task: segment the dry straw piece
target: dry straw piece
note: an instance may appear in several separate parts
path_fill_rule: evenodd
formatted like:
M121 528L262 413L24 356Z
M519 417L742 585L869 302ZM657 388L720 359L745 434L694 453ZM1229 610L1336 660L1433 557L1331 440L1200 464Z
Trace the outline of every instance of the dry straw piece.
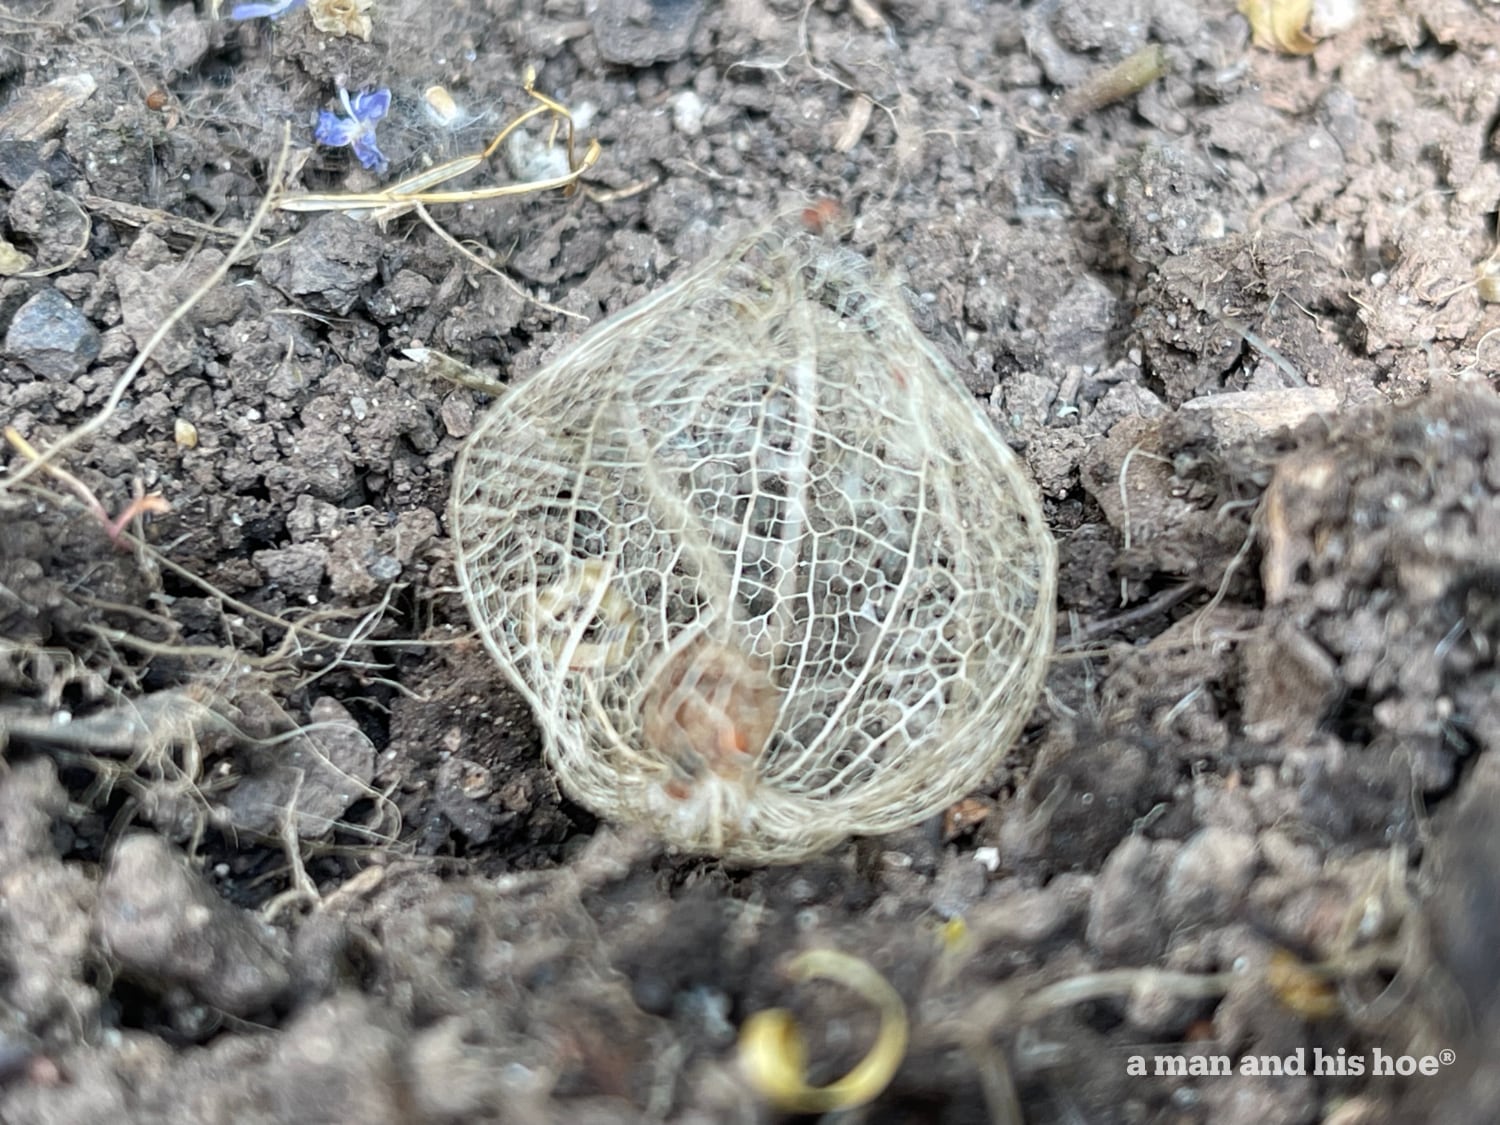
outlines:
M896 291L874 280L865 259L803 230L775 228L749 239L590 332L573 351L505 392L482 419L457 464L452 523L462 586L485 643L535 710L550 764L571 797L606 818L645 825L676 846L741 862L793 862L854 834L882 834L923 820L978 784L1010 746L1036 701L1052 640L1056 553L1031 482L954 374L912 323Z

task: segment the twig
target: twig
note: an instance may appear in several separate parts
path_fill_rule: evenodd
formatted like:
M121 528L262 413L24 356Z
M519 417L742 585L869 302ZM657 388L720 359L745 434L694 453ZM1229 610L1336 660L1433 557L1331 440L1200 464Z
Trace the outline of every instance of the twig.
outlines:
M121 222L137 227L160 225L185 238L196 240L204 238L227 242L242 238L244 233L224 229L186 217L176 216L163 211L96 195L86 195L82 201L86 208L99 213L114 221Z
M12 426L6 426L3 432L6 439L29 463L41 465L51 475L72 489L82 500L89 511L103 526L110 541L119 546L121 536L125 529L137 516L148 513L164 513L171 510L169 503L158 493L136 496L116 517L111 517L103 504L84 482L59 466L45 463L40 453Z

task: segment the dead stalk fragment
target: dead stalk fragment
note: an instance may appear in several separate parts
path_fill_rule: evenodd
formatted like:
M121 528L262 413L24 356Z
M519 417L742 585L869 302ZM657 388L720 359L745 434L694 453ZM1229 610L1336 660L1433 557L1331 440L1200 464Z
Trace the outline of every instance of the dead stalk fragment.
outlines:
M1164 75L1168 68L1165 50L1160 44L1152 44L1138 50L1120 62L1092 76L1065 96L1063 103L1064 112L1074 117L1089 113L1134 95Z
M5 426L3 433L7 441L26 461L40 466L53 477L71 489L83 502L88 511L100 522L111 542L118 544L126 528L139 516L150 514L163 514L171 510L171 505L158 493L138 495L115 516L111 517L102 503L87 485L72 474L55 464L50 463L12 426Z
M1035 702L1052 639L1056 555L1033 486L956 377L912 324L899 297L856 255L792 222L738 244L697 271L591 331L573 352L506 392L477 426L457 466L452 518L461 583L485 643L536 711L549 760L569 794L604 817L646 826L675 845L746 862L793 862L851 835L890 832L937 812L978 784L1015 738Z

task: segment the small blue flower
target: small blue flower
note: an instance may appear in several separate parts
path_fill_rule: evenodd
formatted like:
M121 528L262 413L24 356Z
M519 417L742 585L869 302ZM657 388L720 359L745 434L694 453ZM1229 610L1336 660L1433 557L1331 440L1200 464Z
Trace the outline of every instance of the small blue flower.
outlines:
M383 174L389 164L376 145L375 123L388 113L391 100L390 89L379 89L358 93L351 99L347 91L341 88L338 95L347 116L341 117L336 112L320 111L314 134L317 143L335 147L350 145L363 167Z
M235 4L230 13L230 18L237 21L266 17L275 19L303 5L307 0L269 0L269 2L254 2Z

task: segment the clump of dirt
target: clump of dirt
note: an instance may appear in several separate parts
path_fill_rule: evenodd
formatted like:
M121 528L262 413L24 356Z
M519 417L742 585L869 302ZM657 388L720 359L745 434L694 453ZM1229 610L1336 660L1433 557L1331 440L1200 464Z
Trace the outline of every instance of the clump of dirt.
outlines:
M788 955L822 945L864 957L906 1000L911 1042L869 1120L1283 1123L1489 1120L1500 1108L1483 1065L1499 1037L1488 956L1495 925L1496 680L1500 311L1481 272L1494 251L1500 8L1367 0L1305 56L1256 49L1243 16L1183 0L1049 0L1024 6L536 0L506 7L375 0L369 40L318 30L307 5L243 20L212 0L43 1L0 18L0 422L11 428L0 492L0 1117L6 1121L769 1121L779 1116L734 1063L738 1030L756 1010L790 1007L807 1041L811 1083L837 1079L872 1041L873 1017L844 990L784 978ZM464 615L446 522L453 464L488 394L441 378L442 352L502 383L517 380L744 228L833 199L849 225L848 244L884 272L1039 484L1060 557L1057 654L1020 748L934 823L781 868L735 869L623 835L566 801L541 762L535 720L490 663ZM430 204L424 216L257 210L268 193L367 193L483 147L532 101L526 69L602 150L575 190ZM569 167L545 111L449 188L489 189ZM392 92L373 134L388 172L313 139L318 112L344 113L339 90ZM1160 78L1101 98L1101 77L1144 50L1161 53ZM1375 1075L1375 1050L1440 1062L1438 1074ZM1301 1058L1307 1072L1257 1073L1255 1060ZM1314 1051L1367 1064L1317 1071Z

